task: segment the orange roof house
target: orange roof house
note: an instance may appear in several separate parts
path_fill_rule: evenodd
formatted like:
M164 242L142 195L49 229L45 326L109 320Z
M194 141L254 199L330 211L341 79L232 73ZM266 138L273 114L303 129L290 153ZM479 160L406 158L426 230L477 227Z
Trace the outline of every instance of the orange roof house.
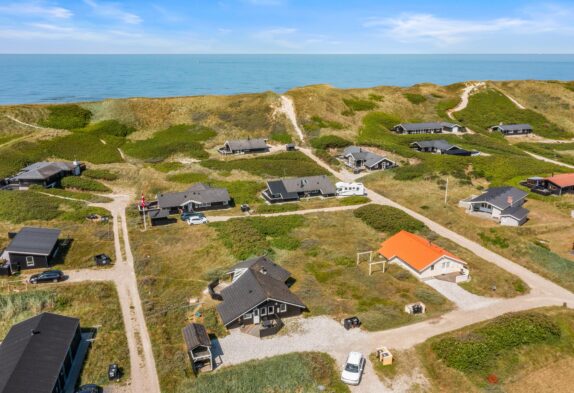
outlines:
M460 269L460 265L466 267L466 263L456 256L444 249L432 243L428 240L422 237L403 230L402 230L382 243L379 253L389 261L398 260L419 273L419 274L430 267L434 271L434 265L442 260L453 261L452 267L450 264L444 265L443 269L437 269L436 274L445 274L450 272L442 271L447 267L454 272Z
M574 187L574 173L569 173L567 174L560 174L547 178L546 180L552 183L561 188L572 187Z

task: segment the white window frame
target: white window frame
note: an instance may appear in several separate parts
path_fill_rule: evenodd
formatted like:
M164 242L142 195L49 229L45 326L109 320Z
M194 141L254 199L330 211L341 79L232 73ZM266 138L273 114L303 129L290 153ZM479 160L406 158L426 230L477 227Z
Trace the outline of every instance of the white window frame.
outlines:
M35 266L35 260L33 256L26 256L26 265L27 267L31 267Z
M287 304L283 303L282 302L278 308L278 313L282 313L287 312Z
M261 309L260 307L260 315L261 317L266 316L267 316L267 309L266 307L262 307Z
M243 319L252 319L252 317L253 317L251 312L247 313L245 313L243 317Z

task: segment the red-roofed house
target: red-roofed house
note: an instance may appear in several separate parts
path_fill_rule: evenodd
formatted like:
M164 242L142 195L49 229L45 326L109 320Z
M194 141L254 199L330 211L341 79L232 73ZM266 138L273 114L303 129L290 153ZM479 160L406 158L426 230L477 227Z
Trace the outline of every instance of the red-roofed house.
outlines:
M409 271L417 278L422 280L434 278L441 275L459 273L456 278L456 282L461 282L469 279L469 271L466 262L444 249L432 243L428 240L422 237L406 231L401 231L382 243L379 253L381 255L391 263L397 264Z
M574 173L569 173L567 174L560 174L550 177L546 179L546 188L551 192L555 194L561 195L567 193L574 193Z

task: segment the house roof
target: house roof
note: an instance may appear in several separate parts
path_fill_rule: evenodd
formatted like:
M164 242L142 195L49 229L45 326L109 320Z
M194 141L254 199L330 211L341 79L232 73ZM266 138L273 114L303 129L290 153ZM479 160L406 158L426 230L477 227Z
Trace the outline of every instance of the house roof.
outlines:
M532 126L529 124L522 123L524 124L502 124L491 127L494 129L498 129L502 131L514 131L519 130L528 129L532 130Z
M163 193L157 195L158 206L161 208L169 208L181 206L191 202L200 203L211 203L228 202L231 198L226 188L214 188L208 185L202 183L198 183L186 190L187 191L179 192Z
M231 268L231 271L242 269L249 269L260 272L264 271L271 277L284 283L292 274L265 256L259 256L261 257L256 257L245 260L238 263Z
M520 200L525 198L529 194L526 192L521 190L514 187L504 186L506 187L499 187L491 188L481 195L470 200L470 203L489 203L493 205L502 210L506 209L514 204Z
M59 372L79 326L79 319L48 313L43 313L14 325L10 330L0 346L0 393L51 393L59 376Z
M243 139L239 140L230 140L225 143L228 146L230 150L252 150L267 149L268 147L267 143L265 139Z
M301 192L313 192L319 190L323 194L336 194L336 189L327 176L323 175L321 176L315 176L295 178L268 181L267 184L269 189L272 194L280 194L285 198L288 196L295 196Z
M395 128L401 127L408 131L415 131L429 129L433 129L452 128L459 125L453 123L443 122L424 122L422 123L402 123L394 127Z
M343 152L343 156L346 157L352 156L356 160L364 160L367 167L371 167L386 159L386 157L376 154L366 150L364 150L360 147L356 146L348 146Z
M169 210L167 209L156 209L152 210L149 210L147 213L151 219L161 219L169 217Z
M218 311L224 324L227 325L256 306L270 299L289 304L302 308L307 308L298 297L290 291L285 282L273 278L271 274L263 273L257 270L249 269L232 284L220 291L224 301L217 306Z
M13 177L13 179L18 180L44 180L49 178L61 172L68 172L73 170L75 166L72 162L37 162L26 167L21 170L18 174Z
M419 147L420 148L432 148L437 149L443 151L454 149L459 149L459 147L451 144L446 141L446 140L439 139L437 140L430 140L413 142L411 145L415 145Z
M182 333L187 346L188 352L200 346L207 347L212 347L211 341L204 326L204 325L192 323L182 329Z
M501 217L511 217L516 219L520 221L527 217L529 213L529 210L521 206L512 206L514 207L509 207L501 212Z
M448 257L464 264L467 264L456 256L444 249L432 243L428 240L422 237L403 230L402 230L382 243L378 253L382 254L388 261L396 257L400 259L417 271L422 271L442 257Z
M46 228L24 227L16 235L6 249L7 252L12 253L23 253L37 255L50 255L57 243L61 231L58 229Z
M556 185L562 188L574 186L574 173L570 173L566 174L561 174L555 175L546 179L546 180L551 182Z

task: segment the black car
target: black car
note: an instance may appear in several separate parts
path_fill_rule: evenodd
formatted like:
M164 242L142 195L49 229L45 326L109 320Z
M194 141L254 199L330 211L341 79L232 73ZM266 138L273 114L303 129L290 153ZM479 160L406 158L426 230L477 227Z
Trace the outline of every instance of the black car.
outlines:
M95 256L94 255L94 260L97 266L106 266L111 264L112 262L112 258L105 254L99 254Z
M119 381L121 377L121 375L119 367L117 364L110 364L108 368L108 377L109 381Z
M103 388L97 385L93 384L85 384L87 385L80 386L76 393L103 393Z
M49 282L58 282L64 280L65 276L63 272L59 270L48 270L46 271L32 275L29 280L30 283L33 284Z

